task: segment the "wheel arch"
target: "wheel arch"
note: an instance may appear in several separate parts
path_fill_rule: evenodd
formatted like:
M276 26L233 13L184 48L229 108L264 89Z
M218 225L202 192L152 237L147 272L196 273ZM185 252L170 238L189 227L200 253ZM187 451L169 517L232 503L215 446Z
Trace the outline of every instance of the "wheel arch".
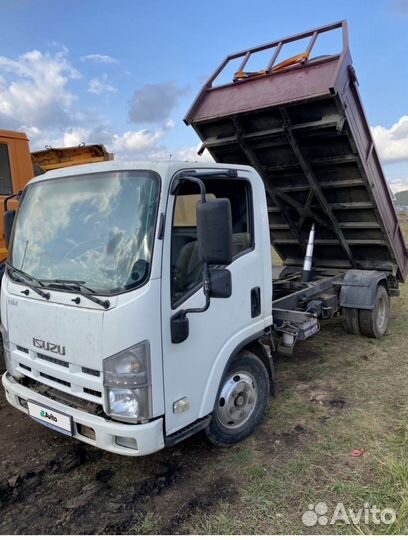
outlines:
M264 330L250 336L238 343L229 355L219 376L218 375L216 380L215 377L211 377L211 386L213 390L211 398L205 399L202 405L200 416L211 413L214 409L216 404L220 389L220 383L223 380L231 365L238 355L243 351L247 351L257 355L265 366L268 372L270 387L270 395L274 396L275 390L275 378L272 354L268 354L267 348L258 340L266 334Z
M246 350L254 354L260 358L264 365L268 373L270 386L270 395L275 397L275 375L273 359L272 352L268 353L267 347L264 345L257 339L246 344L241 350L236 353L235 357L230 358L227 369L228 369L238 354ZM226 370L223 375L224 378Z
M339 303L342 308L361 309L370 310L374 308L377 289L379 285L383 285L387 291L387 293L390 297L390 289L386 274L385 272L365 270L357 270L353 269L346 272L342 282L339 299Z

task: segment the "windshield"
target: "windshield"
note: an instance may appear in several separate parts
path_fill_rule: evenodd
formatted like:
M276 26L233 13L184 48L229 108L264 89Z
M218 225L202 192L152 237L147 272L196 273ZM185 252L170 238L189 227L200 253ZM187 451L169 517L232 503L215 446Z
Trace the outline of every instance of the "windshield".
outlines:
M136 287L145 282L149 275L159 194L159 175L150 171L129 171L123 172L108 172L70 177L37 183L30 186L25 195L17 217L10 261L12 265L43 282L58 280L75 280L100 293L113 293Z

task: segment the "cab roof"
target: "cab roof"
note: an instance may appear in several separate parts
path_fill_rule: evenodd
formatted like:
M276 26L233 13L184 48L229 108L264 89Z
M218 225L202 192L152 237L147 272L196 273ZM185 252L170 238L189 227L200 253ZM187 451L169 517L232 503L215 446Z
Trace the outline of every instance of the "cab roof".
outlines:
M38 176L31 180L30 184L58 178L97 173L134 170L151 170L157 172L163 179L172 177L177 172L184 169L186 170L209 169L213 170L222 169L251 170L251 167L233 164L229 164L210 162L161 161L110 161L100 163L74 166L65 168L57 169Z

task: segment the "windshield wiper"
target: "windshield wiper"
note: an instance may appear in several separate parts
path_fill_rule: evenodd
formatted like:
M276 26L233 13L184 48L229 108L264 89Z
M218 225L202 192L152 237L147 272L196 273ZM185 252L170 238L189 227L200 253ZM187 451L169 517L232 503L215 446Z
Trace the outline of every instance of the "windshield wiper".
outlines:
M8 262L6 262L6 266L20 278L20 280L42 297L49 300L51 293L42 291L39 287L43 287L45 285L41 281L23 271L18 269ZM26 295L29 293L26 291Z
M76 292L86 298L107 309L111 306L109 300L101 300L94 295L96 291L90 288L85 285L85 281L73 280L55 279L53 280L46 280L48 284L52 284L61 285L65 286L68 290ZM76 299L73 300L75 303Z

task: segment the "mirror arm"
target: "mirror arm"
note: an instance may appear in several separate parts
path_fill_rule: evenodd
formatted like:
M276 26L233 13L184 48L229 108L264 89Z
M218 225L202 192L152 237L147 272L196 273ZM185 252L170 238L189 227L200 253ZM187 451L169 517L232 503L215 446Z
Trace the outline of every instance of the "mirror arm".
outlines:
M189 323L186 315L190 313L201 313L207 311L210 305L210 274L208 264L204 262L203 277L203 285L205 297L205 305L201 308L192 308L178 311L176 314L171 317L171 335L172 343L181 343L185 341L189 334Z
M21 189L19 192L15 193L12 194L8 196L4 199L4 204L3 202L4 208L4 212L8 211L8 201L13 198L18 198L21 196L22 192Z
M172 186L171 193L174 194L179 186L183 183L183 182L188 181L198 184L200 189L201 198L201 202L204 203L206 202L206 189L204 183L200 178L191 176L182 176L177 178L176 178Z
M204 263L203 274L203 286L205 298L205 305L201 308L192 308L180 311L180 317L184 318L187 314L192 313L201 313L207 311L210 305L210 275L208 263Z

